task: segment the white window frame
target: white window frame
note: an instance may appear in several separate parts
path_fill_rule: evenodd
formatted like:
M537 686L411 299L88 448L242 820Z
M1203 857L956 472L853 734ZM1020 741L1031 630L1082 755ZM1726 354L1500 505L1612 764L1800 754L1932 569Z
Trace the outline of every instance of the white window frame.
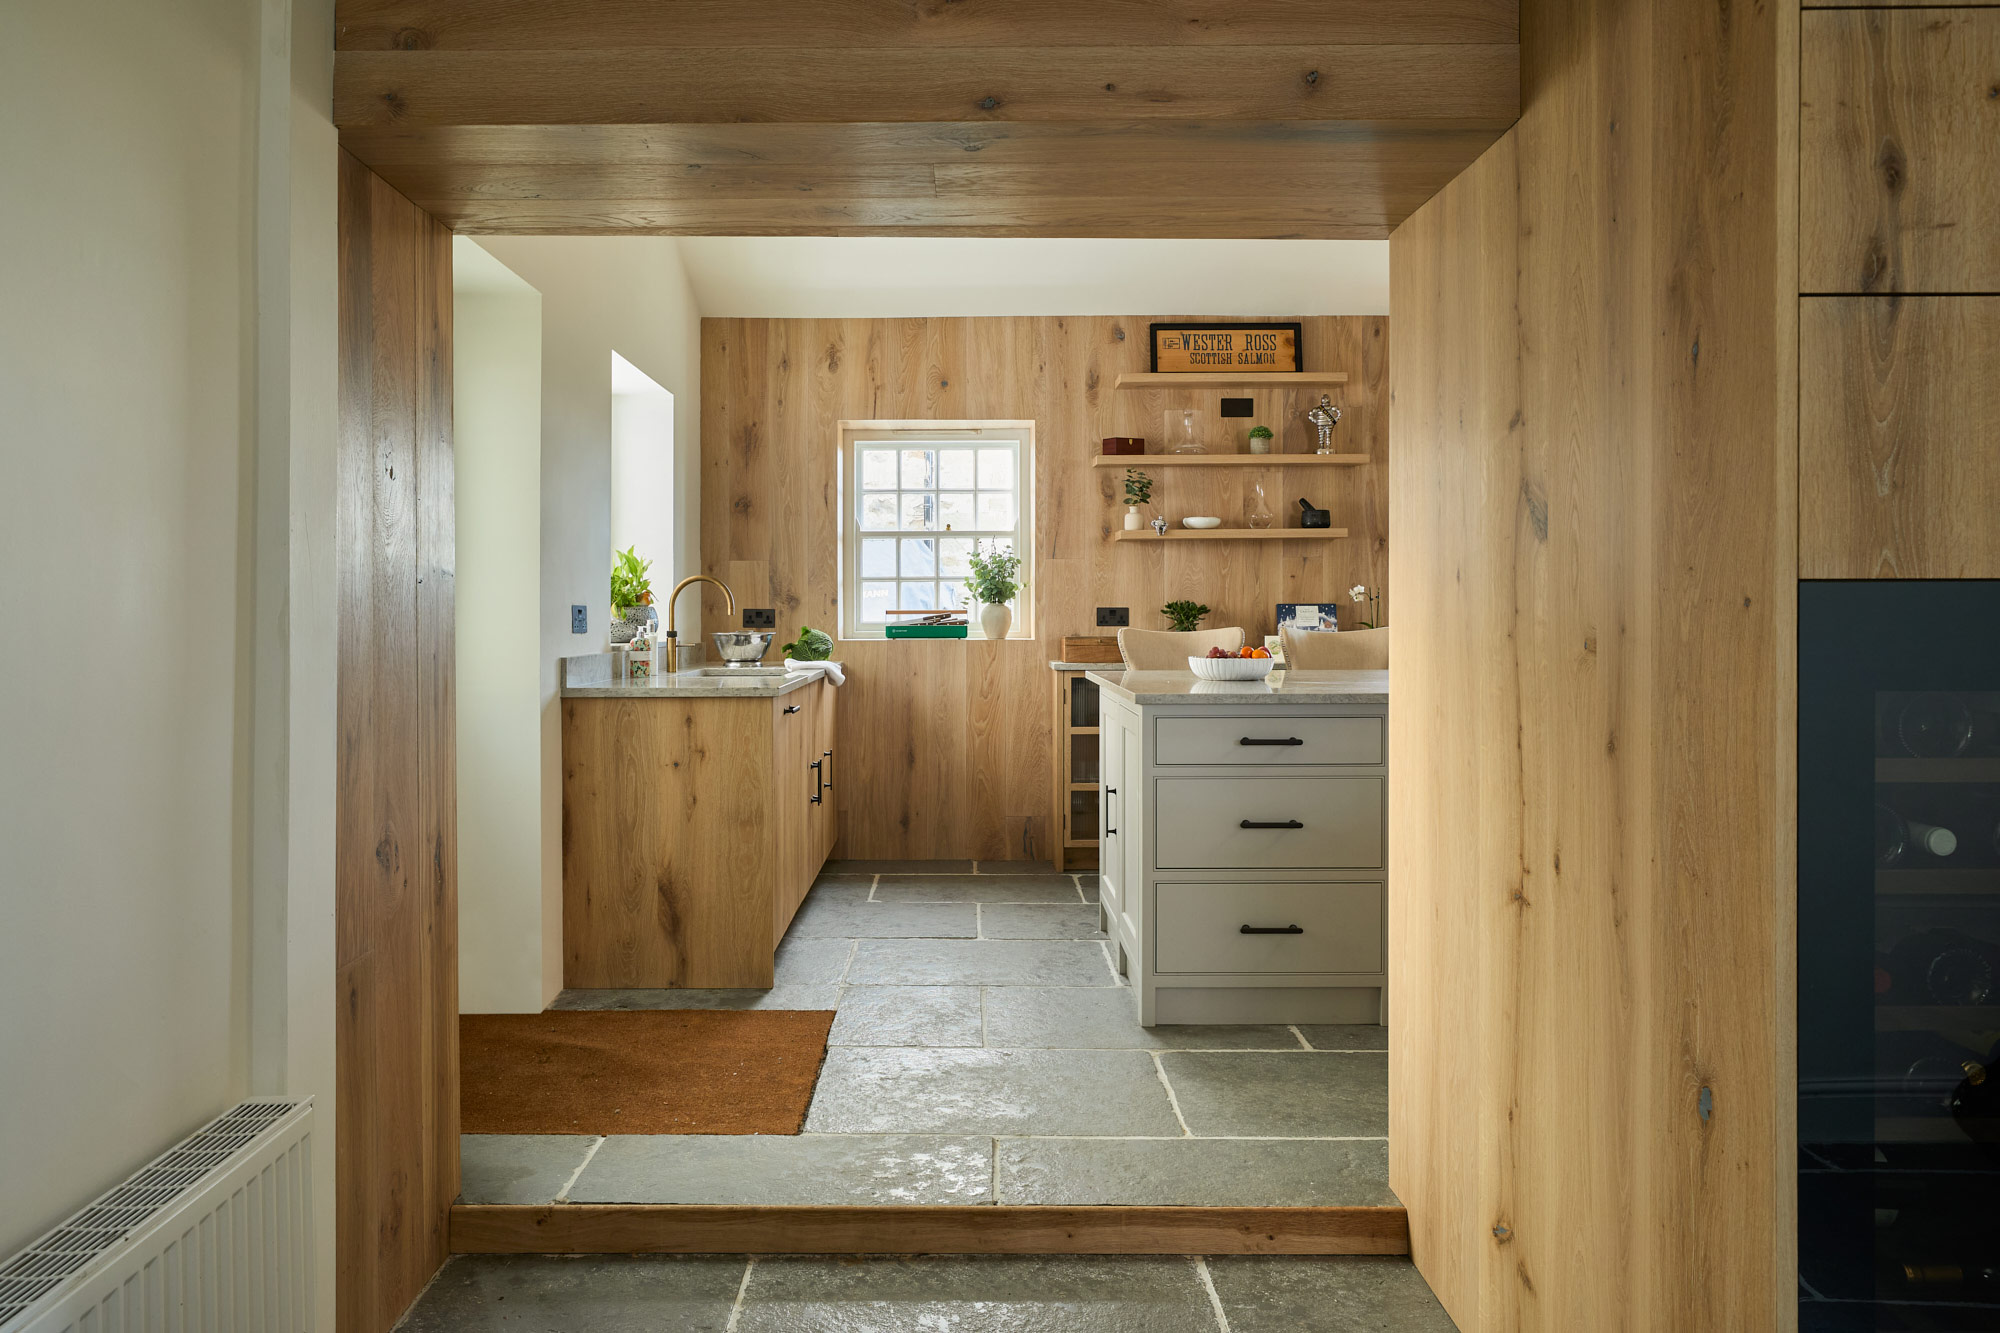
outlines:
M952 536L1009 537L1021 559L1021 587L1009 640L1035 640L1034 524L1035 422L1022 420L840 421L836 504L842 605L839 609L839 634L842 639L885 639L885 627L860 624L860 543L863 537L903 535L899 532L863 532L860 527L859 445L893 443L902 448L926 444L1012 444L1016 457L1016 516L1012 531L954 530ZM976 613L968 608L968 638L985 638ZM941 527L933 535L946 535Z

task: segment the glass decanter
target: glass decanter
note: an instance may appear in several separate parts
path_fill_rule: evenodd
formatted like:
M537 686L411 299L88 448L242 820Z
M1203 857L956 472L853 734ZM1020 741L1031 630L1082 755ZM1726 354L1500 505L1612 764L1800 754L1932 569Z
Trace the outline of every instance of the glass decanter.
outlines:
M1245 522L1249 528L1258 530L1267 529L1272 525L1274 516L1268 505L1263 484L1259 483L1253 485L1249 504L1246 509Z
M1172 454L1202 454L1207 452L1201 438L1200 413L1195 409L1185 409L1180 412L1178 422L1173 422L1173 414L1169 411L1169 440Z

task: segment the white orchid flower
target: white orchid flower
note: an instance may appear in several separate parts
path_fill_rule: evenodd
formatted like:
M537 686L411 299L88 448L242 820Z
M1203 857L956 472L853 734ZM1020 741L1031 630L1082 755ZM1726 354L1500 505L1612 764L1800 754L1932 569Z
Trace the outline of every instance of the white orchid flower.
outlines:
M1365 585L1356 585L1349 589L1350 599L1355 602L1360 602L1365 599L1367 591Z

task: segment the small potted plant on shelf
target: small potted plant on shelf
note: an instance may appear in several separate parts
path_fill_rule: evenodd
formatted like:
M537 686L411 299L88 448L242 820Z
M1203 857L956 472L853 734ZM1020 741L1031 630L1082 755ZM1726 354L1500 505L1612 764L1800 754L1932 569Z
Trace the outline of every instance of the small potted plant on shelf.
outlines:
M1180 632L1192 632L1198 628L1200 620L1210 613L1210 608L1204 604L1188 600L1177 600L1166 603L1161 612L1170 622L1169 630Z
M610 630L612 643L628 643L634 637L641 622L651 619L652 590L648 574L651 562L637 557L635 545L615 554L611 575L610 596L613 612Z
M1021 590L1020 572L1021 560L1013 551L996 548L991 554L978 549L969 559L970 573L967 583L968 590L980 606L979 618L984 636L990 640L1004 640L1011 630L1012 612L1009 604Z
M1270 454L1273 431L1268 427L1260 424L1252 426L1248 433L1248 452L1255 455Z
M1136 531L1143 527L1139 507L1150 503L1153 482L1149 475L1136 468L1127 468L1123 485L1124 493L1123 502L1126 508L1123 526L1126 531Z

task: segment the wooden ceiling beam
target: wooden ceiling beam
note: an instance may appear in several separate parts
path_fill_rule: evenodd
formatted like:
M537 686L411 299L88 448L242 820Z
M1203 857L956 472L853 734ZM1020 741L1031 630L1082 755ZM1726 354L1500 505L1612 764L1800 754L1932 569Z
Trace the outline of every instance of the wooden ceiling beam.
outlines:
M477 0L340 0L336 44L343 51L490 50L538 51L651 47L802 47L827 49L1034 46L1249 46L1282 47L1370 44L1516 43L1517 4L1501 0L1058 0Z
M973 49L649 48L620 50L347 52L337 56L333 119L342 128L382 125L1031 122L1084 123L1119 120L1395 121L1441 128L1505 128L1519 115L1518 55L1513 46L1384 44L1277 48L1006 47Z

